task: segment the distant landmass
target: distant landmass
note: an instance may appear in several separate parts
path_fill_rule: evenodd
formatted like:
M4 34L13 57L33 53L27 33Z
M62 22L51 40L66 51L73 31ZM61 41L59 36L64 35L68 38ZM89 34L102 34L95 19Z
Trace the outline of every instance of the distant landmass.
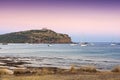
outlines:
M0 36L0 43L71 43L72 42L70 37L66 34L57 33L49 29L42 29L40 30L30 30L17 32L9 33L1 35Z

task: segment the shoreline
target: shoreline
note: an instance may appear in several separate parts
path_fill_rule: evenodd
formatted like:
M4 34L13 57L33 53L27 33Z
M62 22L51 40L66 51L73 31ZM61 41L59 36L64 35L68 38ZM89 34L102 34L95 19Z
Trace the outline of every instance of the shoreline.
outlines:
M12 70L14 72L10 72L12 71L7 69L1 69L0 67L0 79L3 80L119 80L120 78L120 66L119 68L119 72L109 71L98 71L93 67L85 67L78 69L74 68L74 66L70 66L72 67L69 69L62 69L54 67L42 67L36 68L36 67L20 68L20 67L16 69Z
M78 68L82 66L89 65L96 66L97 69L104 70L111 70L114 66L119 65L119 58L118 47L105 45L104 44L101 46L98 44L94 45L96 46L88 47L83 47L76 45L78 46L71 46L70 44L64 45L54 45L50 47L48 47L48 45L29 45L16 45L11 44L13 45L2 45L1 54L0 52L1 57L0 58L9 59L5 61L2 60L2 63L0 63L1 64L3 64L7 63L7 65L11 65L9 64L12 63L12 65L17 64L24 64L24 66L41 67L53 67L66 68L70 68L71 65L75 65L75 67L79 67ZM115 55L114 56L112 52L110 52L112 47L113 51L114 53L115 51ZM105 48L103 47L108 46ZM109 43L104 43L107 44Z
M71 65L69 68L69 69L60 68L56 67L28 67L23 65L26 64L31 64L26 62L25 62L21 60L22 61L14 61L19 58L15 57L13 57L13 61L10 57L0 57L0 80L119 80L120 78L120 66L116 67L112 70L104 70L96 69L96 67L94 66L83 66L78 68L77 66L77 69L75 65ZM3 62L5 63L2 63Z
M92 67L98 71L110 71L114 68L112 66L112 69L104 69L102 68L100 69L93 65L83 65L79 66L72 64L69 66L68 67L64 66L51 66L51 64L46 63L48 64L44 64L48 66L40 66L42 65L37 66L31 63L30 60L31 62L31 57L12 57L8 56L10 57L6 56L8 57L0 57L0 70L2 68L6 68L12 70L19 68L27 68L25 69L30 68L55 68L62 69L66 69L67 70L72 68L70 67L75 67L73 68L77 69L85 67ZM41 60L40 58L39 60ZM116 66L118 66L117 64Z

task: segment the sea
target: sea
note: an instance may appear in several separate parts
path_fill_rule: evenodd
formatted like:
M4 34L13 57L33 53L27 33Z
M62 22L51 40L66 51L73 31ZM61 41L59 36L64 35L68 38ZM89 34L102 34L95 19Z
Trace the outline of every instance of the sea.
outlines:
M13 57L17 58L26 62L28 62L31 64L25 64L25 66L40 67L53 67L66 68L70 68L71 65L75 65L76 67L87 66L94 66L98 69L105 70L110 70L115 66L120 65L120 45L108 43L109 42L96 42L92 43L89 43L91 44L86 46L82 46L79 44L32 44L24 43L26 44L19 43L15 44L9 43L8 45L4 45L0 44L0 57L9 57L13 58Z

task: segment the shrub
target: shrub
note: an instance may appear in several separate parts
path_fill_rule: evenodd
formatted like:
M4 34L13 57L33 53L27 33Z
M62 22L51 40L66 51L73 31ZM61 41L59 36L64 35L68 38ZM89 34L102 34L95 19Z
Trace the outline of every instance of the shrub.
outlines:
M14 74L17 75L21 75L30 74L31 73L30 70L26 69L16 69L15 71L14 69Z
M115 66L112 70L112 72L120 72L120 64L119 66Z
M80 71L89 72L97 72L96 67L92 66L86 66L82 67L79 69Z

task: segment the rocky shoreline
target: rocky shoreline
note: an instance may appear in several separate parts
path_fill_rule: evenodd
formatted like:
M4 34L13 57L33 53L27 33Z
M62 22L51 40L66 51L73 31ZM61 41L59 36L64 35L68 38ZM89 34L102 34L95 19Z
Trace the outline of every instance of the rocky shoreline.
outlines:
M70 68L68 69L61 68L55 67L38 67L28 66L31 64L30 61L31 59L27 57L22 58L20 57L0 57L0 74L7 74L22 75L27 75L40 74L38 75L47 74L74 74L72 73L78 74L82 72L91 72L89 73L94 72L101 72L101 71L96 69L96 67L92 66L85 66L78 68L75 67L75 65L70 66ZM119 68L118 66L117 71L115 71L116 69L113 70L116 72L120 72L120 66Z

